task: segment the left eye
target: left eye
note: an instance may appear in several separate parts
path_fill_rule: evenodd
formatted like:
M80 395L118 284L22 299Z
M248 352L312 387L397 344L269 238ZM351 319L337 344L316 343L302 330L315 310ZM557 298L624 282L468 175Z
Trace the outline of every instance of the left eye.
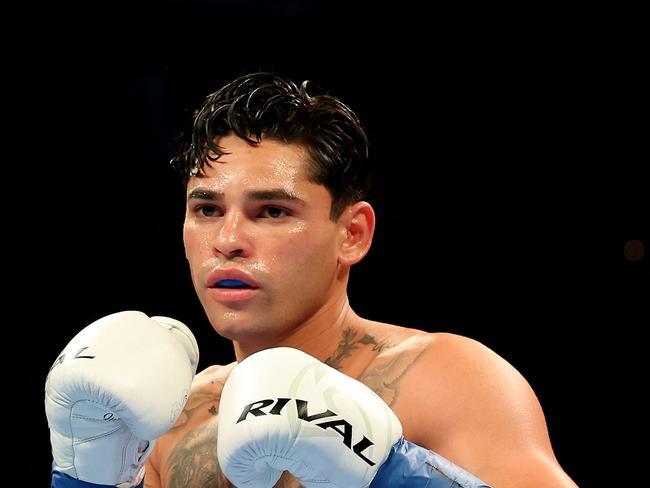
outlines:
M261 216L267 218L278 218L283 217L287 215L287 213L284 209L276 207L267 207L262 211Z

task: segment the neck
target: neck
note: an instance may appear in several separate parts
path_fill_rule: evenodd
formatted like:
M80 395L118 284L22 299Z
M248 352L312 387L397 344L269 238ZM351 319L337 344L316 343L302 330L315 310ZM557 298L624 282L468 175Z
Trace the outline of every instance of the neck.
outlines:
M256 352L267 348L285 346L299 349L323 361L330 362L340 354L338 350L346 334L350 333L345 331L361 329L363 321L351 308L346 295L342 295L341 299L328 305L313 316L308 321L281 337L254 343L238 341L233 341L236 359L239 361Z

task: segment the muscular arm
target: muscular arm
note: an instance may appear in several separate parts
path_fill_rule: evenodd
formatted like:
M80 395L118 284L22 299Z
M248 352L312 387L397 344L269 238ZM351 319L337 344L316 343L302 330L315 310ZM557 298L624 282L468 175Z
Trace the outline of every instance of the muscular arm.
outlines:
M501 488L576 487L558 464L552 450L543 413L537 398L524 378L502 358L476 341L451 334L435 334L429 348L413 364L411 374L404 376L400 386L400 393L392 406L404 424L404 433L406 438L435 451L492 485Z

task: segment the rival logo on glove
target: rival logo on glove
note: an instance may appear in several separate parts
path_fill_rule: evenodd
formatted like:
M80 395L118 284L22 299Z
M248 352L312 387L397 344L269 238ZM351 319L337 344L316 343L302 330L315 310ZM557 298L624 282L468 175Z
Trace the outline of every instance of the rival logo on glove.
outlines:
M371 466L377 464L364 456L362 451L375 444L364 436L360 441L352 446L352 425L344 419L337 419L314 424L324 429L330 428L341 435L343 444L350 449L365 462ZM249 414L256 416L275 415L280 415L283 409L293 398L278 398L277 400L267 399L257 401L245 406L236 424L246 420ZM308 422L314 422L321 419L335 416L339 415L328 409L323 412L309 415L308 410L308 402L300 399L295 399L298 419ZM275 404L268 412L261 410Z
M92 359L96 357L94 356L83 356L79 355L85 350L89 348L87 347L81 347L74 355L71 359ZM52 371L53 368L58 365L62 363L66 360L66 355L67 354L63 353L55 360L51 367L49 371Z

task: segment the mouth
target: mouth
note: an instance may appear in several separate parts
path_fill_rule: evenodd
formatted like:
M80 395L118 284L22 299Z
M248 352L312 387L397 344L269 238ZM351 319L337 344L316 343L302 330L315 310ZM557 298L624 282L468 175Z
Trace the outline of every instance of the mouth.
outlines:
M255 289L258 287L253 286L242 280L236 279L222 279L218 281L213 286L209 288L224 289Z
M208 296L220 303L229 306L242 306L252 300L257 293L258 288L257 284L250 278L239 273L240 277L233 277L233 273L229 273L225 276L214 276L208 288Z
M221 268L213 271L207 278L206 286L210 289L223 290L235 290L258 289L259 287L258 283L252 278L252 276L242 270L234 268Z

